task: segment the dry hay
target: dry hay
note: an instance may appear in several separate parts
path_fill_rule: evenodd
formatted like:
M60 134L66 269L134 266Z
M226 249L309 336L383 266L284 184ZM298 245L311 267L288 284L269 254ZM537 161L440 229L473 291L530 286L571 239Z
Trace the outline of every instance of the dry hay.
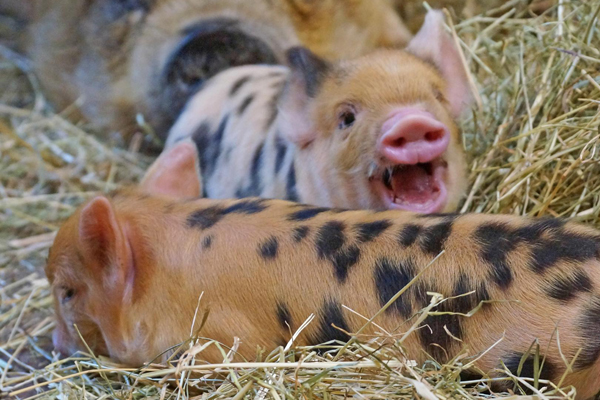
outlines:
M152 364L141 370L127 370L104 359L82 356L58 361L51 351L50 333L53 327L51 298L42 267L55 230L77 205L94 194L138 179L151 160L135 152L136 144L127 149L84 126L67 121L68 109L56 114L47 106L26 61L6 48L0 47L0 114L0 386L4 396L39 398L183 398L194 395L205 399L328 398L409 399L417 395L422 398L492 398L511 395L485 392L486 383L460 382L459 373L468 361L463 355L442 366L432 361L418 366L403 357L400 335L393 344L382 344L387 335L364 339L343 348L339 355L318 355L315 348L281 349L257 356L257 362L208 366L188 358L179 364ZM562 216L573 218L599 226L600 161L600 50L599 1L563 1L540 16L532 15L522 1L514 0L493 11L456 23L455 27L478 93L475 110L465 125L465 144L472 158L471 189L462 211ZM547 389L538 395L549 398L573 397L573 393ZM521 387L545 387L547 383L520 380ZM193 342L182 345L192 353L202 348Z

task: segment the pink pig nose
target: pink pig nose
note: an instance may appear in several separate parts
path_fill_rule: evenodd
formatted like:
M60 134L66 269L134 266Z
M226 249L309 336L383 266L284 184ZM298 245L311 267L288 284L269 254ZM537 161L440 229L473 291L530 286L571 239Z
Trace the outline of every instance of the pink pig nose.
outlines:
M58 353L63 357L68 356L67 351L64 344L63 334L60 332L58 328L55 328L52 335L52 339L55 350Z
M448 146L450 139L450 133L447 127L428 112L412 108L403 108L393 113L382 126L382 134L378 144L379 152L389 161L395 164L404 164L411 165L430 162L444 153Z

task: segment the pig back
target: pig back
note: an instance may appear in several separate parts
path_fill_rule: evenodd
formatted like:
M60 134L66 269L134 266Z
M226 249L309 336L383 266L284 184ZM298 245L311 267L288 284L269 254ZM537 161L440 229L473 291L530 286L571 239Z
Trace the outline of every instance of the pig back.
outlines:
M416 332L401 341L410 357L422 362L430 356L443 363L463 351L473 357L487 351L475 364L484 370L502 368L499 359L512 366L528 352L537 339L546 355L545 376L552 380L564 370L556 338L557 328L560 335L561 350L570 361L580 350L573 379L589 374L597 359L598 345L589 328L600 314L598 246L600 235L594 230L557 220L535 220L505 216L465 215L443 215L423 216L407 213L333 210L270 200L243 201L211 209L207 220L207 208L196 209L186 217L187 228L201 235L194 240L210 241L211 245L200 257L202 289L224 313L243 314L250 326L261 327L259 337L229 325L233 331L221 331L217 326L210 332L221 338L238 332L250 342L273 346L285 340L313 313L317 318L300 336L298 344L317 344L333 340L346 341L383 307L388 306L361 334L370 335L383 330L388 341L400 340L404 332L417 328ZM435 292L445 299L423 315L421 310L431 304ZM410 284L394 302L387 303Z

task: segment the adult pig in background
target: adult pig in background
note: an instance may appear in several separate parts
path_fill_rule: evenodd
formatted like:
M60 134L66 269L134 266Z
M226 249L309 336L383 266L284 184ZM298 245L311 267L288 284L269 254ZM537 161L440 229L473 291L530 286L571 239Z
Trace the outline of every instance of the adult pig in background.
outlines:
M7 46L16 50L22 50L23 32L26 28L33 11L31 2L24 0L0 0L0 45Z
M135 127L135 113L142 113L159 134L166 133L190 95L196 92L203 81L228 67L249 64L277 64L283 62L285 49L301 44L328 58L353 57L378 47L404 45L409 37L408 32L387 0L195 0L38 0L23 0L34 5L34 19L30 29L28 51L48 97L62 110L77 101L79 117L84 117L99 127L125 131Z
M398 50L382 50L354 60L331 64L306 50L294 49L288 53L290 70L277 66L249 66L229 69L214 77L189 102L171 131L165 152L175 144L190 138L195 142L199 154L204 196L212 198L226 198L255 196L293 200L328 207L384 209L393 208L429 213L455 209L466 187L465 159L459 130L454 120L468 104L469 95L467 75L453 41L444 31L443 16L440 11L431 11L422 29L411 42L407 52ZM149 176L155 176L159 163L151 168Z

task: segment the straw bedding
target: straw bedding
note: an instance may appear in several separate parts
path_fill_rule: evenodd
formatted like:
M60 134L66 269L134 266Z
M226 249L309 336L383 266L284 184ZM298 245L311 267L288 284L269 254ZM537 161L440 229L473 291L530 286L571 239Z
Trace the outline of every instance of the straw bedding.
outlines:
M463 355L442 366L433 361L419 366L403 357L401 339L393 345L380 346L383 336L348 345L337 355L318 356L314 348L280 349L260 355L254 363L208 366L188 358L168 366L153 364L141 370L125 369L106 360L84 355L60 361L53 355L50 336L53 325L51 296L42 268L55 231L78 204L97 193L138 180L152 159L137 152L136 142L125 145L113 136L68 120L69 109L55 113L45 101L26 59L1 45L0 54L0 152L0 396L24 398L152 398L253 399L313 398L338 399L350 397L376 399L493 398L512 395L487 392L485 381L460 381L459 372L466 366ZM596 1L562 1L540 16L534 15L523 1L513 0L494 10L456 22L453 27L471 71L473 87L477 94L474 110L464 122L464 141L472 167L470 175L471 188L461 211L562 216L600 226L600 22L600 3ZM524 381L515 377L515 393L528 386L544 398L573 397L572 391L548 387L540 393L538 389L549 385L543 382ZM194 342L184 344L183 349L194 348Z

